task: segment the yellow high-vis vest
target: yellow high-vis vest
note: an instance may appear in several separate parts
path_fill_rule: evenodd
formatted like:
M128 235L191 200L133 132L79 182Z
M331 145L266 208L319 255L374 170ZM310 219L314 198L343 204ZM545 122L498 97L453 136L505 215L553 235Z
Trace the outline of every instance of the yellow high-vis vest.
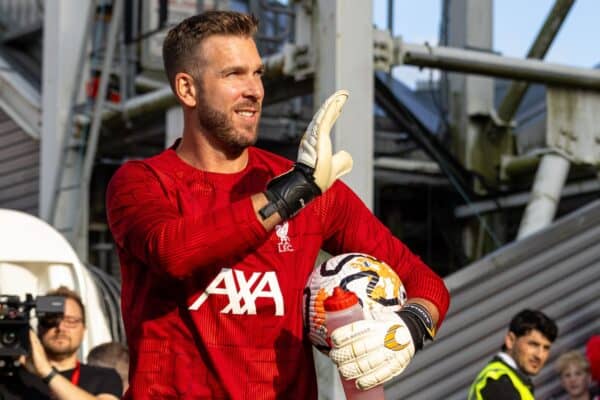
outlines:
M522 400L535 400L534 396L530 389L510 367L499 361L492 361L480 372L471 386L469 391L468 400L485 400L481 393L487 384L488 379L497 380L506 375L511 381L515 389L520 395Z

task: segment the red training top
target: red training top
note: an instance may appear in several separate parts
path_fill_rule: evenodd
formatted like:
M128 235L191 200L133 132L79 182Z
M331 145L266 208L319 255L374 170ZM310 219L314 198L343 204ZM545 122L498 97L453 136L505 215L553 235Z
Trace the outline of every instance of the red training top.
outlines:
M321 248L332 254L359 252L369 254L386 262L395 269L406 288L408 296L430 299L438 308L442 322L450 299L443 281L389 231L345 184L338 181L324 194L306 206L298 215L267 233L255 216L249 196L264 190L268 181L291 167L291 161L251 146L248 165L242 172L231 174L209 173L196 169L182 161L172 148L147 160L126 162L113 176L107 191L108 220L119 252L122 275L122 310L130 351L130 386L125 399L218 398L247 399L317 399L317 388L310 342L303 334L302 295L305 284Z

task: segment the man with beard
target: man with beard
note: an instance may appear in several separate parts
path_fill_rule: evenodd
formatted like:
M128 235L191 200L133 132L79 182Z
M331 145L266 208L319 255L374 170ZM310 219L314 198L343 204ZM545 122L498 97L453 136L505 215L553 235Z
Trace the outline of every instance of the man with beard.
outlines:
M85 330L85 310L79 295L66 287L62 286L46 294L50 296L59 296L65 298L64 314L38 320L38 335L30 331L31 354L20 360L24 368L19 369L15 376L5 379L5 387L0 390L0 399L7 400L17 399L36 400L47 400L52 399L67 400L71 399L84 400L90 399L115 400L121 397L122 384L116 370L86 365L78 360L77 355Z
M108 220L120 259L122 278L122 309L130 353L130 384L125 399L317 399L317 391L311 344L303 330L302 313L303 289L321 248L332 254L352 252L367 253L390 264L400 276L409 296L407 304L398 314L391 312L377 320L361 321L361 335L339 335L338 348L340 371L348 378L355 378L360 389L369 389L401 373L426 339L432 339L447 310L450 298L442 280L383 226L353 192L337 178L350 171L353 162L349 154L341 151L333 155L329 133L349 94L345 90L334 93L317 112L300 143L296 164L254 146L264 94L262 82L263 66L253 38L258 22L253 16L227 11L212 11L186 19L169 31L162 46L165 71L172 89L183 110L184 125L182 136L172 147L152 158L127 162L112 177L106 196ZM348 351L350 347L363 348L359 353Z
M554 321L540 311L525 309L515 315L510 323L508 331L505 336L502 349L484 368L478 375L470 388L468 400L535 400L532 377L537 375L542 369L549 357L551 345L557 337L558 329Z

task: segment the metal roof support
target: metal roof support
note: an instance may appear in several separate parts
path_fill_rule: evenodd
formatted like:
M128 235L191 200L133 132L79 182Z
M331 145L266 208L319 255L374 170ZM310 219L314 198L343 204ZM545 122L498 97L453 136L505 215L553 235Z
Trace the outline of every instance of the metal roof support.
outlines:
M441 174L441 170L438 163L430 161L406 159L389 157L379 157L374 159L374 166L377 168L404 171L410 171L427 174Z
M448 81L447 92L447 109L452 111L447 115L453 127L449 133L453 136L452 141L454 154L459 158L466 169L474 171L487 180L493 175L494 171L489 158L499 147L497 143L491 145L482 135L481 118L488 116L493 107L494 89L493 80L486 77L450 73L445 75ZM449 45L459 48L475 48L481 51L489 51L492 47L493 8L491 0L456 0L449 3L448 7L449 19L454 22L447 27L447 40ZM476 181L473 188L479 193L484 192ZM489 154L482 158L484 152Z
M64 1L58 1L51 7L46 7L44 11L44 28L42 88L42 114L39 180L40 189L39 198L39 215L51 222L50 217L52 204L56 195L55 179L57 174L56 170L63 167L61 163L62 146L66 140L64 136L67 126L70 122L68 116L71 105L72 92L77 83L74 78L77 74L78 65L77 60L85 35L87 21L84 16L93 5L92 0L78 2ZM77 168L71 168L67 178L70 184L78 179ZM79 208L87 205L74 205L74 198L73 202L60 209L68 212L75 207Z
M452 71L499 77L562 86L566 86L600 90L600 70L586 68L574 67L531 59L522 59L514 57L509 57L472 50L454 48L442 46L432 46L428 44L418 44L404 43L400 36L394 39L394 64L403 64L441 69Z
M600 164L599 150L600 146L600 136L597 132L597 128L600 118L598 111L600 107L600 95L597 91L569 90L561 88L549 87L547 91L547 122L546 139L548 145L554 152L543 156L537 171L532 191L532 196L523 216L517 239L520 239L544 227L552 222L569 169L570 162L596 165Z
M470 202L462 192L478 195L487 193L489 185L494 182L496 171L494 164L506 147L505 140L493 140L484 134L482 120L489 120L494 104L494 80L488 77L451 73L445 73L445 94L444 102L448 111L448 119L452 128L448 132L451 137L453 154L459 159L461 167L476 174L480 179L467 182L468 186L459 191L465 200ZM493 0L455 0L444 2L450 23L446 26L446 43L457 48L468 48L488 52L492 50L493 16ZM478 216L479 224L467 224L463 229L463 251L469 257L478 258L482 252L499 245L494 238L500 230L498 226L494 226L493 219L486 216L482 217Z
M527 204L530 197L530 192L521 192L518 193L492 199L479 201L456 207L454 213L455 217L460 218L465 218L484 213L496 211L500 208L505 209L516 207L521 207ZM561 198L564 198L583 195L588 195L594 193L600 193L600 181L596 178L583 181L566 184L561 193Z
M48 201L48 205L41 216L56 227L64 226L64 212L58 212L66 208L73 208L72 202L79 199L68 199L60 197L60 185L62 185L64 174L69 175L69 178L76 179L72 169L78 169L81 161L70 163L71 167L67 168L65 164L65 160L70 159L80 159L79 150L71 143L76 130L73 122L74 108L81 93L82 85L84 78L84 66L87 61L87 49L89 44L89 40L94 21L96 8L93 1L87 5L87 12L86 23L77 54L74 74L73 85L70 90L70 97L65 105L67 111L65 121L64 130L57 140L58 156L52 179L43 179L48 181L49 188L52 194Z
M531 194L530 201L526 208L520 224L517 241L545 227L551 223L554 218L563 187L567 177L570 165L570 161L560 154L549 153L543 156L537 171Z
M65 113L69 108L67 104L70 98L71 90L71 85L76 84L73 80L80 41L84 40L80 33L86 30L80 20L76 20L73 15L85 13L85 9L91 6L91 1L78 2L76 8L60 1L52 7L48 7L44 12L43 35L44 39L43 46L42 101L41 108L42 112L40 134L41 139L40 152L40 183L39 216L50 222L50 211L55 193L54 182L57 168L59 168L59 157L67 120ZM73 36L73 41L63 39L67 33ZM82 26L77 26L76 21Z
M560 29L562 25L573 5L575 0L557 0L546 19L526 57L529 59L543 59L546 53ZM529 84L525 82L513 82L504 97L498 109L498 117L503 121L507 123L512 120L527 90Z
M372 6L371 2L359 0L320 0L313 10L313 38L317 38L316 43L315 105L319 106L325 99L335 91L341 89L349 90L350 96L340 117L333 128L332 135L333 147L335 151L344 149L352 155L355 165L360 167L355 169L343 179L370 208L373 203L373 173L374 111L373 107L374 91Z

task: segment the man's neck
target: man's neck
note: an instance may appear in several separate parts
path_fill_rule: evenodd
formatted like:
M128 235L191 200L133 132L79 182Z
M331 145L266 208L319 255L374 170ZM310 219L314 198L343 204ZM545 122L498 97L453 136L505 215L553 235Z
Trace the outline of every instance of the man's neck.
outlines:
M76 367L77 363L77 357L76 353L71 355L63 358L57 358L49 359L50 364L54 367L60 371L62 371L72 369Z
M175 150L180 159L193 167L207 172L224 173L235 173L239 172L245 168L248 162L248 149L246 149L238 156L232 157L208 144L198 137L187 136L184 134L178 146Z

